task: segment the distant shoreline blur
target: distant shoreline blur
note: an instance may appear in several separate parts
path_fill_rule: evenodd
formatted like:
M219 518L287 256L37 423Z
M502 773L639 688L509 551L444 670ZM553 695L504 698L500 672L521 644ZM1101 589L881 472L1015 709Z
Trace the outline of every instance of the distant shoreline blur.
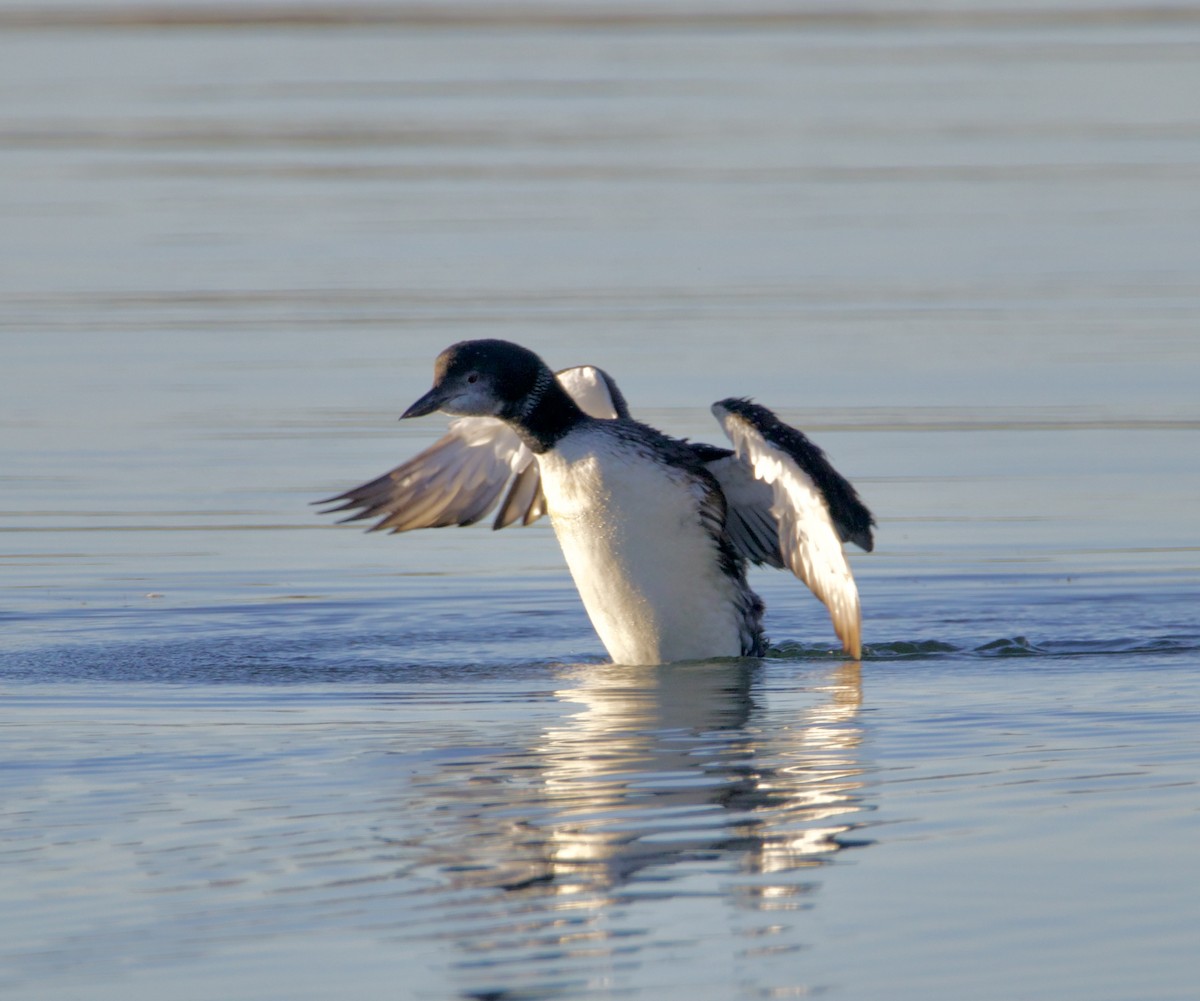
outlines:
M519 4L375 2L338 4L293 2L234 3L184 0L176 3L84 3L0 4L0 29L29 29L252 27L344 27L382 25L425 27L535 27L558 28L656 27L755 28L775 26L850 28L887 26L1008 27L1039 25L1109 25L1190 23L1200 20L1200 4L1127 3L1102 6L1061 3L1055 5L1011 3L971 9L935 3L921 5L807 6L739 3L681 4L669 3L607 4L584 2L532 2Z

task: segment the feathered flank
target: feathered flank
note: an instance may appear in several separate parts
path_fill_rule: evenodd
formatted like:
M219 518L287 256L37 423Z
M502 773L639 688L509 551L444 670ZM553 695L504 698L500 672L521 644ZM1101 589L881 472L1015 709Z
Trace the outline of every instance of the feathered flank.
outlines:
M826 606L845 652L856 659L861 656L861 612L857 588L842 548L842 540L851 539L869 550L872 545L871 528L874 520L852 486L831 467L823 453L800 432L780 422L772 412L747 400L733 398L714 404L712 410L734 444L736 455L750 465L756 479L772 487L773 499L771 511L777 525L779 546L783 561Z

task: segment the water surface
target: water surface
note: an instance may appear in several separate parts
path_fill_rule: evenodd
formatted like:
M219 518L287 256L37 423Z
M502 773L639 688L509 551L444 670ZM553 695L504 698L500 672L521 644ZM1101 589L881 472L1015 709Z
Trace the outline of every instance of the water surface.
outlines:
M1187 999L1196 993L1198 781L1200 260L1200 33L1194 9L1052 7L1003 18L929 8L922 16L788 17L665 18L589 19L574 5L434 24L395 4L380 23L312 27L252 5L236 24L155 12L118 17L102 3L0 16L0 254L0 827L0 988L8 999L510 998ZM861 667L838 658L824 613L794 580L757 573L774 648L769 658L636 669L606 665L546 524L494 534L483 527L380 538L323 522L308 504L385 470L441 434L440 418L397 425L395 417L428 387L432 357L451 341L478 335L519 339L561 367L590 360L614 373L637 415L673 433L717 442L710 401L749 393L812 434L879 517L877 552L852 556L863 597L867 652Z

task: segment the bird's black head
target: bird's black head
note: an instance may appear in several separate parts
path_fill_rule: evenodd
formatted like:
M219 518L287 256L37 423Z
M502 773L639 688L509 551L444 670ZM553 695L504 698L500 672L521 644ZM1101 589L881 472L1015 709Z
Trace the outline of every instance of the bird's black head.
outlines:
M401 419L422 416L438 410L454 415L495 417L510 419L520 415L555 377L537 354L514 343L495 339L483 339L459 342L444 350L435 361L433 388L407 409Z

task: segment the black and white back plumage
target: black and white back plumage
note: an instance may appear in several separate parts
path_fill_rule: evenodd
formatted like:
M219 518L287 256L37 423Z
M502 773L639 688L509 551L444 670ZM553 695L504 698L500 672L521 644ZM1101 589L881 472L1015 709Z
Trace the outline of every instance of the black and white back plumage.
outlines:
M763 654L762 602L746 582L746 562L792 570L827 607L846 653L861 656L861 618L857 590L840 544L846 540L871 550L873 518L852 487L805 436L756 403L732 397L712 407L735 450L678 440L631 419L625 401L609 375L589 365L565 370L554 376L531 351L498 340L457 344L439 356L434 388L404 415L417 417L438 408L461 415L437 443L385 475L328 500L332 511L355 511L346 521L375 518L371 531L472 524L498 508L492 528L531 523L548 512L587 611L614 661L632 663Z

